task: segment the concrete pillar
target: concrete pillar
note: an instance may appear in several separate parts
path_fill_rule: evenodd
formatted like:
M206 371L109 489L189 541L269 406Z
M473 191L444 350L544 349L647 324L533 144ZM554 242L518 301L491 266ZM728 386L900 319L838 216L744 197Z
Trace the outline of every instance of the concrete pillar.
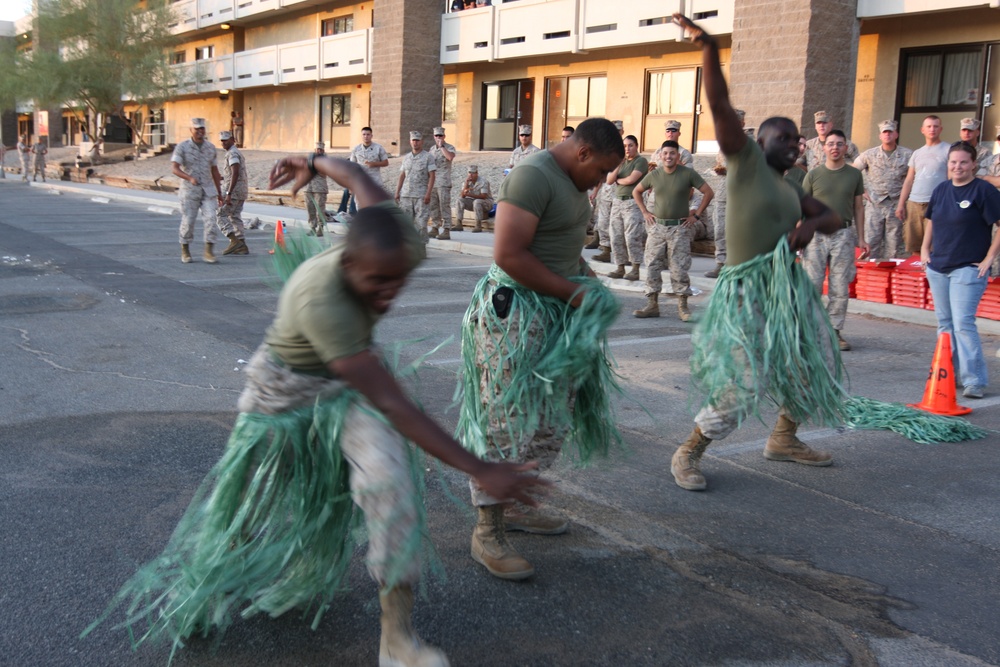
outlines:
M746 110L748 126L757 126L769 116L786 116L796 122L807 138L815 136L813 117L814 111L825 110L830 114L835 128L843 129L849 137L851 129L860 23L856 18L857 0L739 0L735 5L731 60L730 93L734 106Z
M424 133L426 145L430 142L432 128L440 124L442 109L442 67L440 63L441 23L443 4L440 0L374 0L374 17L371 98L371 123L376 141L384 145L390 153L400 154L409 150L409 132L416 129Z

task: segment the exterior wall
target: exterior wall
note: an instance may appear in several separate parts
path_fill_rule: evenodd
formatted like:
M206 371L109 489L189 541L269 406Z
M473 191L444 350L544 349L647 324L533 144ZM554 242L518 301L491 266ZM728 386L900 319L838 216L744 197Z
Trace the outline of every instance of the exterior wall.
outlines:
M896 117L896 93L899 83L900 51L907 48L996 41L1000 41L1000 11L982 8L922 15L901 16L864 21L858 55L856 93L858 97L854 110L855 143L861 148L865 146L871 147L878 142L877 123L882 120ZM914 149L924 144L918 129L924 114L918 114L922 118L904 118L901 127L900 144ZM968 113L957 112L953 114L941 114L944 129L942 136L944 141L958 140L958 120ZM984 139L990 133L997 122L988 122L984 134ZM994 99L1000 97L1000 90L993 90Z
M245 31L245 49L249 50L304 40L318 38L320 30L320 23L315 14L296 17L248 28Z
M206 119L208 138L215 144L219 145L218 132L230 129L230 117L231 105L229 101L220 100L217 96L213 97L172 101L164 104L167 142L176 144L190 137L190 119L197 117Z
M807 136L815 136L813 114L817 110L829 111L834 124L850 134L855 83L855 56L860 23L856 20L857 0L742 0L736 3L733 36L732 95L747 112L747 125L756 126L770 116L786 116L796 122Z
M455 146L464 150L476 150L480 146L483 84L490 82L531 78L535 83L533 115L530 121L534 128L534 143L543 148L547 78L586 75L607 75L607 93L605 117L623 121L625 133L643 137L646 112L645 85L648 71L679 67L701 67L701 55L684 44L668 43L658 46L657 52L650 53L650 49L611 49L582 54L515 60L499 63L483 63L473 70L446 75L446 82L458 82L459 118ZM703 103L702 130L697 138L702 142L714 142L707 105ZM682 130L681 143L690 148L692 130L686 123ZM722 48L721 55L725 68L730 56L730 49ZM660 127L657 138L663 133Z

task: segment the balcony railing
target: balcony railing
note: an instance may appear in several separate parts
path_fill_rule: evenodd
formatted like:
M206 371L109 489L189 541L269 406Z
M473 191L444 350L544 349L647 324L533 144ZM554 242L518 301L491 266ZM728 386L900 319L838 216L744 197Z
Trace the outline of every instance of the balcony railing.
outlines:
M620 47L676 40L681 37L680 29L671 23L670 16L687 4L688 14L713 34L731 34L733 25L733 0L645 0L521 0L446 14L442 18L441 63L446 64L498 60L547 54L584 52L593 49Z
M287 8L296 9L310 2L316 4L314 0L181 0L172 4L175 13L176 21L170 25L174 35L212 26L238 19L250 18L263 13Z
M344 77L371 75L370 45L372 28L336 35L238 52L234 54L174 66L182 82L178 87L177 94L199 94L227 89L241 89L263 86L281 85L305 81L328 80Z

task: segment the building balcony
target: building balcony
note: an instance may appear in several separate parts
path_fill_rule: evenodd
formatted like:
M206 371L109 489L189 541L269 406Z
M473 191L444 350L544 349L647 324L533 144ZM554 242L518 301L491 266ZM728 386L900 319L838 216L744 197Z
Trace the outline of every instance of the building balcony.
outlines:
M372 28L336 35L244 51L229 55L173 66L181 79L177 91L178 95L199 94L264 86L285 85L298 82L328 80L346 77L371 75L370 45Z
M859 19L874 18L941 11L993 7L999 6L995 0L858 0L857 16Z
M171 24L171 31L176 35L243 19L255 20L262 14L271 12L279 16L284 10L293 11L310 6L329 5L321 0L181 0L172 4L177 22Z
M682 39L681 30L670 21L671 13L680 12L685 3L690 10L686 13L713 34L731 34L733 27L733 0L631 0L625 3L614 0L521 0L442 15L441 64L505 60L515 58L564 53L577 53L598 49L633 46Z

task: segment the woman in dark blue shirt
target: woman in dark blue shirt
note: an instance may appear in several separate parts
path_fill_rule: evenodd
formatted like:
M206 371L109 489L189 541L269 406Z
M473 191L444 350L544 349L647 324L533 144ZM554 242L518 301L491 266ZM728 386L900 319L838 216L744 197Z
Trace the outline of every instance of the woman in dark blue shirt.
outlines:
M964 397L981 398L988 383L988 372L975 320L975 314L985 289L991 264L1000 251L1000 233L991 244L991 228L1000 221L1000 192L990 184L976 177L976 150L966 142L957 142L950 147L947 163L949 178L934 189L925 214L927 219L921 252L933 298L939 333L950 333L953 358L956 357Z

